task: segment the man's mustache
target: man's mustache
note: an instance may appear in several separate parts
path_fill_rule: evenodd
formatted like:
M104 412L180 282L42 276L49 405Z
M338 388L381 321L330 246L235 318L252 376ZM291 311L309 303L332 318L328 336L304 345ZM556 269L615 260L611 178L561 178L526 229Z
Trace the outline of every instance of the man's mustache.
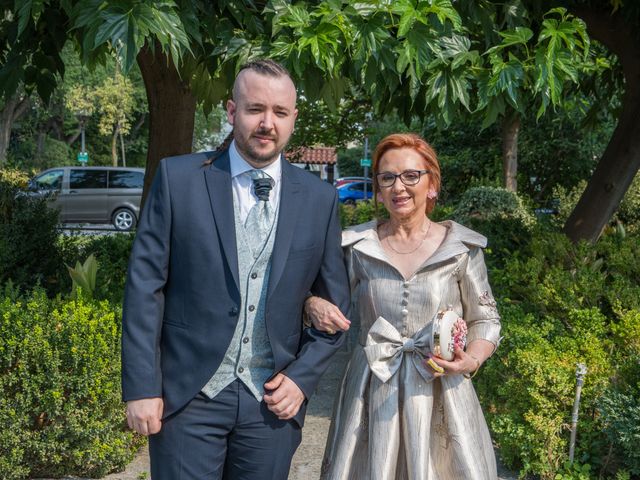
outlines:
M259 136L267 138L272 140L276 140L276 136L271 133L271 130L265 129L259 129L254 132L253 136Z

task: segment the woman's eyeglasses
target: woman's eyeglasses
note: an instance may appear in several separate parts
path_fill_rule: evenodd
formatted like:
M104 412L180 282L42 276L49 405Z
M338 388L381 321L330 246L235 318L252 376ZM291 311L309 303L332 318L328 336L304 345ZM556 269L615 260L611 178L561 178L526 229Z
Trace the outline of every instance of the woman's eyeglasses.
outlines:
M394 174L390 172L383 172L376 175L378 185L382 188L387 188L393 186L398 177L404 185L411 186L417 184L420 180L421 176L424 174L430 173L429 170L406 170L398 174Z

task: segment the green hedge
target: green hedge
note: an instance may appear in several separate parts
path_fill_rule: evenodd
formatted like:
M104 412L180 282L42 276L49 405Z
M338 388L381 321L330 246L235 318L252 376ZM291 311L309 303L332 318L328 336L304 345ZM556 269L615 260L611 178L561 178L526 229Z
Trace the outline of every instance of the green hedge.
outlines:
M502 318L504 341L477 380L478 391L502 457L509 466L520 469L522 474L535 474L544 479L559 478L583 478L587 469L594 477L601 475L607 478L617 473L621 475L640 472L640 460L634 449L640 440L640 416L637 402L627 401L640 395L640 243L637 237L611 234L604 237L594 246L586 244L572 245L564 235L548 232L536 234L529 244L506 261L506 265L491 272L492 284L497 295ZM578 362L585 363L589 370L584 382L576 448L576 462L586 468L567 468L569 431L575 387L575 367ZM624 435L620 435L621 418L625 418Z
M490 266L502 266L512 253L525 246L531 237L533 230L537 227L535 218L524 204L523 200L515 193L502 188L485 186L470 188L462 196L452 214L452 218L462 224L485 235L488 239L487 261Z
M46 199L29 197L21 194L22 189L26 184L26 175L10 170L0 170L0 286L10 280L14 284L26 290L37 284L43 285L52 295L66 288L67 276L62 259L62 255L57 246L58 230L57 232L58 216L57 212L47 207Z
M0 478L9 479L71 475L98 477L124 468L140 445L140 440L127 430L120 390L120 308L109 303L78 300L48 299L43 290L35 289L32 294L22 297L13 289L7 287L0 301L0 446Z

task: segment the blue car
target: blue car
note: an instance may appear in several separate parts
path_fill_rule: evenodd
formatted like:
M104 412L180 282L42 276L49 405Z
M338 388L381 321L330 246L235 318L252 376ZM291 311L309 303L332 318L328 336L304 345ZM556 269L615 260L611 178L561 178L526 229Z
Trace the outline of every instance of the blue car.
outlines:
M364 190L366 185L367 192L366 199L372 199L373 195L372 188L372 184L368 182L353 182L341 185L337 187L339 199L341 203L354 205L357 201L365 199L365 194Z

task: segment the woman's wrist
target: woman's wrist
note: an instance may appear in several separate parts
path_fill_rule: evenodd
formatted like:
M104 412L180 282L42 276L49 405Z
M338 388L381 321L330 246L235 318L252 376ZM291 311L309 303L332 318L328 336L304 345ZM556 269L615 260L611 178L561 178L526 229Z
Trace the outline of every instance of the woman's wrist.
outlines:
M468 353L467 354L468 356L472 358L475 362L475 368L472 370L468 372L463 374L464 377L470 379L474 377L477 373L480 368L482 363L475 355Z

